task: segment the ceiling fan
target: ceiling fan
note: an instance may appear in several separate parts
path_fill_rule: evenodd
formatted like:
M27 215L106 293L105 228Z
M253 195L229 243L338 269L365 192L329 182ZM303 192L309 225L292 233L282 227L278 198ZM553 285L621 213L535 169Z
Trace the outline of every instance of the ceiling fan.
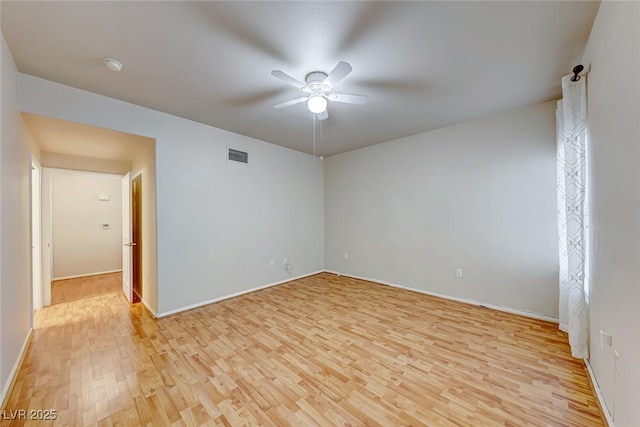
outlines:
M331 90L352 71L351 65L344 61L340 61L329 74L319 71L315 71L308 74L305 79L305 84L279 70L272 71L272 75L297 88L307 93L309 95L274 105L274 108L280 109L306 101L309 111L315 114L319 120L326 120L329 116L327 110L328 101L332 101L351 104L360 105L366 104L368 97L364 95L344 94L330 93Z

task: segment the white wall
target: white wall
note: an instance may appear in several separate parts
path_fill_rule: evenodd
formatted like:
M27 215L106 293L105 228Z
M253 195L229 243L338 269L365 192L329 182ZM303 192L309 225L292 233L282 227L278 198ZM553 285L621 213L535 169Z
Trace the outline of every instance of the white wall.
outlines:
M17 82L17 68L3 37L2 39L0 63L1 75L1 99L0 190L0 204L2 211L0 218L0 367L0 385L2 389L0 398L3 400L30 329L31 316L30 225L30 190L31 162L28 147L31 143L18 109L16 92Z
M312 156L173 116L26 75L19 76L20 107L22 111L156 138L157 272L158 310L160 314L176 309L289 278L282 265L285 256L293 263L295 276L322 270L324 265L323 256L324 227L323 222L323 171L321 166L314 168ZM250 166L234 164L226 160L227 146L249 151ZM270 267L270 259L277 260L275 268Z
M5 59L10 53L3 36L0 48L0 180L2 177L2 149L5 139L5 130L10 120L8 113L5 118L5 113L11 110L12 106L4 100L9 98L3 94L7 91L16 92L15 83L4 76L10 71L3 71L9 66L4 63L9 59ZM2 229L2 201L1 180L0 183L0 343L4 343L3 330L3 319L2 312L3 301L2 297L4 286L4 282L2 279L3 266L2 249L3 234ZM3 372L4 351L0 347L0 405L4 404L5 393L5 385L7 378ZM8 131L6 135L6 138L10 137ZM12 74L16 71L11 70Z
M59 279L122 270L122 189L121 176L54 169L50 171L51 183L53 239L53 279ZM98 200L98 195L108 195L110 200L102 201ZM103 229L101 224L109 224L109 229Z
M103 159L54 153L44 151L41 153L40 162L43 167L58 168L62 169L97 172L123 175L130 171L131 166L128 162Z
M132 177L140 174L142 182L142 267L143 274L142 282L142 301L152 312L157 313L157 247L156 234L157 230L156 223L156 191L155 184L156 180L155 169L155 144L150 144L147 148L140 153L132 162Z
M587 80L589 153L592 188L592 262L590 302L590 362L616 427L640 427L640 153L640 4L636 2L602 2L590 36L583 62L592 66ZM600 348L600 329L613 334L612 347ZM619 352L619 370L616 377L614 351Z
M555 103L547 102L338 155L325 159L325 193L326 263L327 269L456 297L552 317L558 316L558 271L555 185ZM455 268L463 268L463 278L455 278Z

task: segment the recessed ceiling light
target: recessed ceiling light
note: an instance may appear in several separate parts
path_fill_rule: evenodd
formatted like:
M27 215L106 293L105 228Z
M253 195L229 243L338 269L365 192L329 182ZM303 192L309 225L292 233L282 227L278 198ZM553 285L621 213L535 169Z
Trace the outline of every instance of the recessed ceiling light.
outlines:
M123 68L123 64L119 61L115 59L111 58L103 58L103 60L105 67L111 71L115 72L119 72Z

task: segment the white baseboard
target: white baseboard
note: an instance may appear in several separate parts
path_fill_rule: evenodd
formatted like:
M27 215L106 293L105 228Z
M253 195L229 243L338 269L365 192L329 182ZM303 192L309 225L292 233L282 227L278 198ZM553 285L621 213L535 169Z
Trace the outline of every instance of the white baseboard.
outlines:
M481 302L469 299L456 297L415 288L396 284L380 280L348 274L327 270L324 271L326 272L334 274L372 282L388 286L416 292L449 300L455 301L472 305L485 307L495 310L523 316L554 323L558 323L559 319L554 317L506 307Z
M605 403L604 397L600 389L594 373L592 368L588 359L584 359L585 365L592 384L602 412L609 427L614 427L613 419Z
M29 328L27 335L23 343L17 359L13 366L5 383L3 386L1 395L0 396L0 400L1 404L0 409L5 409L5 405L7 404L6 400L8 397L9 393L12 389L17 376L19 370L22 365L26 352L28 345L31 340L33 332L33 328Z
M324 272L326 270L320 270L318 271L290 278L280 281L242 291L194 304L176 309L154 314L156 318L160 318L186 311L224 300L232 298L246 294L282 284Z
M143 298L142 297L141 302L146 310L154 319L158 318L158 314L151 308L147 301Z
M82 274L78 275L59 277L53 278L52 281L56 281L72 279L86 277L108 274L122 272L122 268L117 270L113 270L98 272Z

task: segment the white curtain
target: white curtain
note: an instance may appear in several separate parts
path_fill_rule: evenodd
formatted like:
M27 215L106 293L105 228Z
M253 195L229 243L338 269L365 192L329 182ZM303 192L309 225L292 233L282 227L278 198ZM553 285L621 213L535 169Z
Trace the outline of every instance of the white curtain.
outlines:
M585 260L586 254L585 221L586 147L586 101L585 76L576 82L571 81L571 76L566 76L562 79L563 99L559 101L556 113L557 125L558 229L559 233L560 289L559 311L560 329L568 333L573 357L584 358L588 357L588 308L585 290Z

